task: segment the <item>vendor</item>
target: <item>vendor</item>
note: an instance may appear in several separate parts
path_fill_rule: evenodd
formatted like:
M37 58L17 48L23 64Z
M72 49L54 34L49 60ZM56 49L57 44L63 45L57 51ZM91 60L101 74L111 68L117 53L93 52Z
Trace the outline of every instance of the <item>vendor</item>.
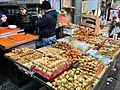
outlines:
M56 42L56 36L55 29L57 21L57 14L56 10L52 9L51 6L50 2L48 1L43 1L42 5L41 6L41 7L45 14L37 20L36 24L40 29L40 35L42 39L42 42L43 46L51 45L52 43Z
M33 25L34 27L33 23L34 25L33 17L29 14L27 12L27 6L24 4L20 4L19 7L19 13L14 16L14 24L17 25L18 28L20 28L24 29L25 32L28 33L34 34L34 29Z

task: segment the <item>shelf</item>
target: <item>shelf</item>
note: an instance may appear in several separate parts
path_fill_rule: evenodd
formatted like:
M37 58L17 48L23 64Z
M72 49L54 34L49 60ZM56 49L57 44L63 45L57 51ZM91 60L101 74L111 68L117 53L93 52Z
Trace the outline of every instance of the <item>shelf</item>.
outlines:
M11 7L18 6L18 4L11 4L7 3L5 4L0 4L0 7ZM36 5L41 6L40 3L27 3L27 5L26 3L27 7L38 6Z
M72 6L70 7L62 7L65 8L70 9L74 9L76 8Z
M97 26L92 24L81 22L81 25L93 28L94 30L95 28Z
M81 17L90 18L95 19L95 21L97 17L93 15L82 14Z
M81 25L95 29L95 33L98 34L99 34L100 26L100 18L97 16L92 15L82 14L81 17ZM94 21L96 23L94 24L95 23L85 22L84 21L86 18L86 21L90 21L89 20L89 19ZM88 19L88 20L87 20L87 19Z

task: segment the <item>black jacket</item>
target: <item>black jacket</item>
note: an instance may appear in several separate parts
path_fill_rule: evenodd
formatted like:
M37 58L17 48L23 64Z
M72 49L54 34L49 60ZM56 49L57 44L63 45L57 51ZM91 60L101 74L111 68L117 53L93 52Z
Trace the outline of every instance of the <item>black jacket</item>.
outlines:
M44 13L46 14L41 17L43 18L39 18L36 24L40 29L41 33L41 37L43 38L47 38L55 35L55 29L57 21L57 14L56 10L52 10L50 11L46 13Z
M3 14L0 10L0 26L1 26L3 22L2 21L1 19Z
M2 24L2 20L0 20L0 27Z
M29 33L33 33L34 30L33 25L33 19L32 21L33 17L32 16L28 14L24 15L20 15L19 13L15 15L14 16L14 24L17 25L18 28L21 28L25 30L25 32Z

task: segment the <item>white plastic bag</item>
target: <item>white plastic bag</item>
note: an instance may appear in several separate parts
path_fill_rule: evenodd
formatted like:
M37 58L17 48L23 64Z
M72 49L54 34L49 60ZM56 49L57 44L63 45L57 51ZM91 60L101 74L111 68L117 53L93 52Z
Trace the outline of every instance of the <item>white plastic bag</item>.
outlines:
M90 45L84 42L77 41L73 41L72 44L72 48L75 49L80 50L84 52L86 52L88 50L89 46Z

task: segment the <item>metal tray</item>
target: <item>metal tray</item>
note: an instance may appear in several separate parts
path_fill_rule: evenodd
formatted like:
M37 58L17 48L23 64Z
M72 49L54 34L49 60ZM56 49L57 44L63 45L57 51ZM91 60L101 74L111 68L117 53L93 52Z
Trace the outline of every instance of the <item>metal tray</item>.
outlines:
M33 39L21 41L22 42L16 42L16 44L12 45L7 47L3 46L0 45L1 47L0 48L4 50L12 48L19 46L23 44L27 44L26 43L34 41L38 39L39 38L33 38Z

